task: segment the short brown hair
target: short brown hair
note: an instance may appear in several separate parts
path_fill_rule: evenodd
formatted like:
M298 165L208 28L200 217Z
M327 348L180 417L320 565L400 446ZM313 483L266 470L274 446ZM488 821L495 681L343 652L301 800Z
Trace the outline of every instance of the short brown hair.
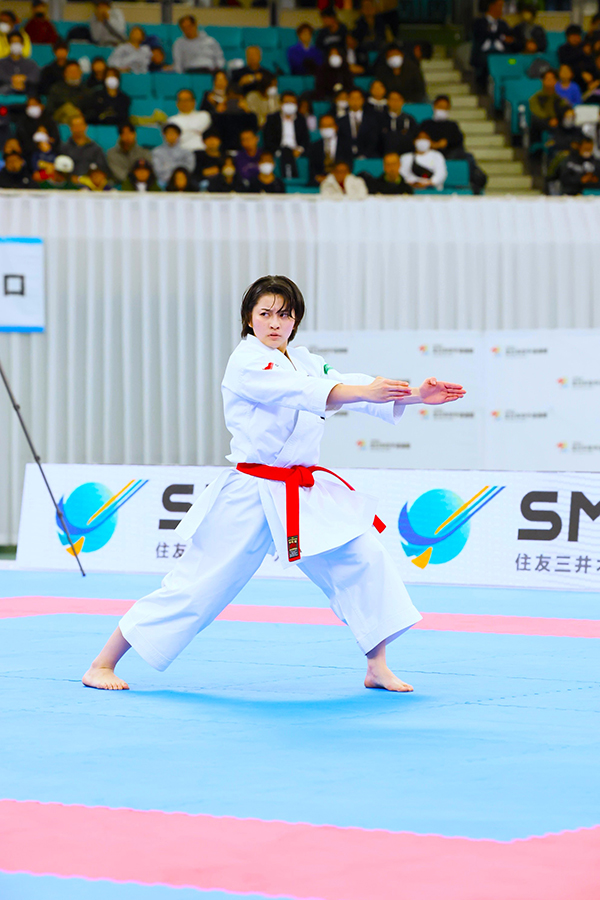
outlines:
M293 315L295 323L289 341L293 340L305 313L305 304L303 296L299 288L292 280L285 276L277 276L267 275L260 278L250 285L244 294L241 305L242 338L254 333L250 323L253 310L261 297L267 294L272 294L281 298L283 302L281 309Z

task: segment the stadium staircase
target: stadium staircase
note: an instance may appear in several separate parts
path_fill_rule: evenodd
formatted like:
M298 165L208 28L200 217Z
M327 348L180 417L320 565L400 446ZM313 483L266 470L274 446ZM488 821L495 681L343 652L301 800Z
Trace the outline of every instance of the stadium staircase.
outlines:
M446 48L436 47L432 60L422 62L428 93L431 100L438 94L448 94L452 104L451 117L458 123L465 136L465 149L474 155L478 163L488 176L485 195L512 194L540 194L532 186L532 177L525 172L524 167L503 131L499 131L496 121L488 116L487 110L479 104L479 96L473 92L452 60L446 56Z

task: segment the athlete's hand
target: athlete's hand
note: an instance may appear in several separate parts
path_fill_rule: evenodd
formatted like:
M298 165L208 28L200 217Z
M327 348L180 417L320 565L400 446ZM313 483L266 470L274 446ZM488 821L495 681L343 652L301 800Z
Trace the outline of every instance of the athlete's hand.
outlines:
M448 382L440 381L434 378L429 378L424 381L419 390L421 401L426 404L433 405L441 404L453 401L462 398L466 392L464 388L458 384Z
M372 382L366 386L366 401L377 403L385 403L391 401L401 400L411 395L411 388L407 382L391 380L379 376Z

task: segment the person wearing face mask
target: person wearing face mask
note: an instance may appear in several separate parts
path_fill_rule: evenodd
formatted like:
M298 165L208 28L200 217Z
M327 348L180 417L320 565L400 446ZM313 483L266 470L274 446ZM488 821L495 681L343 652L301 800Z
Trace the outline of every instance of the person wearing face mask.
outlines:
M587 188L593 188L597 189L600 185L600 159L594 156L594 143L592 138L586 136L577 144L560 166L560 172L559 176L562 193L569 196L579 195Z
M34 133L33 138L36 145L36 149L30 157L30 168L33 174L34 181L41 181L45 180L53 169L53 165L57 155L56 151L54 148L54 142L46 130L43 126L38 126L38 130Z
M448 95L438 95L435 99L433 105L433 118L424 121L421 126L430 136L432 148L441 152L446 159L453 159L464 158L460 155L464 152L464 136L457 123L450 119L450 112L451 102Z
M338 46L333 46L326 54L323 64L316 70L314 100L328 100L341 91L348 91L354 86L353 77L343 52Z
M104 86L92 92L84 108L86 118L89 124L121 125L128 121L131 98L120 89L120 74L118 70L113 68L107 68Z
M248 182L240 177L236 171L234 160L230 157L226 157L220 174L210 179L207 190L212 193L246 193L248 190Z
M258 175L250 181L248 191L251 193L258 193L281 194L287 192L283 181L274 175L275 163L273 155L267 151L263 151L260 155L258 170Z
M296 159L307 150L310 143L310 136L305 117L298 112L298 103L296 95L292 92L283 92L282 97L281 112L268 115L263 131L263 139L264 149L274 155L279 154L281 161L281 169L286 177L297 177Z
M338 120L338 134L341 156L346 159L365 158L375 158L380 156L382 133L382 116L370 105L365 103L364 93L358 88L354 88L348 94L349 108L347 114Z
M19 18L10 10L4 10L0 12L0 59L10 54L9 43L9 36L14 33L20 35L23 46L22 57L27 58L31 57L32 51L32 46L30 37L24 28L19 26Z
M23 57L24 44L20 32L14 32L8 36L9 54L0 59L0 94L24 94L34 92L40 80L40 68L34 61Z
M376 78L382 81L388 93L392 90L396 90L400 92L407 103L417 103L426 102L426 89L424 79L418 62L414 57L405 53L396 43L387 47L384 58L377 68L375 74Z
M144 74L148 72L152 56L152 50L148 45L143 43L146 37L144 30L138 25L133 25L130 30L129 37L127 41L118 45L108 58L108 65L122 72L130 72L134 74Z
M263 127L269 114L280 111L280 100L277 85L277 78L270 74L262 83L261 87L255 87L246 94L246 101L248 109L256 115L259 128Z
M63 80L53 85L47 98L46 109L53 117L56 122L65 123L70 123L70 119L88 105L90 101L91 91L82 84L82 71L77 61L68 61L63 70Z
M49 19L48 14L48 5L46 0L33 0L32 5L32 15L26 24L24 29L33 44L53 44L58 40L59 36L53 24Z
M26 103L16 122L16 135L19 140L26 158L30 158L31 154L36 150L36 144L32 137L40 127L44 128L57 146L59 142L59 133L57 125L45 109L43 103L34 95L28 98Z
M319 185L332 170L335 164L340 158L337 121L333 115L325 114L320 118L319 127L320 139L311 142L308 152L309 170L309 185L314 186Z
M442 189L447 177L447 167L443 154L431 148L431 140L427 132L420 129L414 143L414 152L403 154L401 158L400 172L405 181L417 190L431 188Z
M413 116L403 112L404 98L397 90L391 90L387 98L387 109L382 114L382 153L396 153L400 155L412 151L415 137L418 129L417 123Z

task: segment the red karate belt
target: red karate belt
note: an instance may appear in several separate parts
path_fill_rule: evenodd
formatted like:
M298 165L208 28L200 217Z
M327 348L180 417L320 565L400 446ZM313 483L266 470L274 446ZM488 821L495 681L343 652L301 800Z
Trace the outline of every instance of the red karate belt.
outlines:
M326 468L318 466L312 466L308 467L297 465L288 468L272 466L261 464L239 463L236 468L245 474L269 480L285 482L286 488L286 525L288 556L289 562L297 562L301 557L301 553L299 541L299 487L311 487L315 484L313 473L317 471L324 472L334 476L344 484L349 490L354 491L353 487L336 473ZM375 515L373 525L380 534L387 527L379 517Z

